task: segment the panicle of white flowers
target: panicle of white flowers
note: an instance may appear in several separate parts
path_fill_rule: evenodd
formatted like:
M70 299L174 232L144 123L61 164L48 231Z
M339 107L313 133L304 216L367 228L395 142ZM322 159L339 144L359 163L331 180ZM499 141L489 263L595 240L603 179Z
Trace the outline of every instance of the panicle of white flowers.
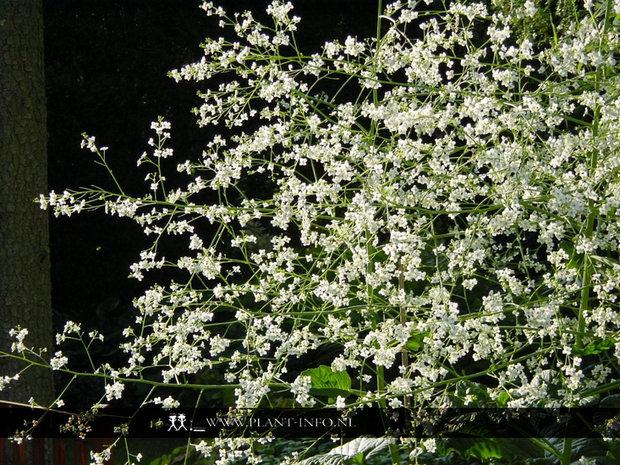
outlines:
M168 266L174 268L176 281L154 284L134 301L137 323L123 332L128 364L116 373L135 378L156 370L160 381L183 384L186 376L216 368L235 388L237 408L252 408L284 386L295 403L307 407L326 400L312 394L312 377L294 370L297 359L331 347L326 364L334 375L350 376L364 393L334 399L333 406L343 408L379 402L397 407L406 402L443 407L461 405L521 407L583 405L604 385L618 380L611 361L620 357L618 292L620 232L620 92L617 77L618 26L595 1L590 14L572 24L550 44L516 33L516 23L537 15L535 3L529 0L509 11L476 2L452 2L444 13L417 11L399 2L386 8L383 35L373 40L348 36L343 43L332 40L311 55L296 51L294 35L299 19L292 15L292 4L277 0L268 6L269 24L261 24L250 12L231 16L208 1L201 6L239 40L206 39L201 60L170 73L175 80L193 80L204 87L195 112L199 126L212 126L213 137L200 154L175 166L189 180L170 189L160 168L173 151L166 146L172 126L162 118L153 124L152 154L143 154L138 163L157 168L147 175L150 191L138 199L119 192L88 190L41 196L40 205L64 214L96 208L135 220L155 240L130 270L141 281L148 272ZM219 448L206 442L195 447L221 464L248 457L249 443L232 441ZM165 244L170 236L181 236L187 250L168 253ZM105 151L86 135L82 145L105 162ZM124 385L116 381L105 386L108 399L120 398ZM171 408L177 401L155 398L153 403ZM80 328L69 327L57 338L60 342ZM53 364L61 368L67 361L58 353ZM430 441L417 449L416 455L435 446ZM598 360L585 364L586 354Z
M178 293L156 285L139 303L143 315L157 315L152 334L125 345L125 350L141 354L157 345L163 348L152 360L169 359L168 381L205 364L201 357L221 360L232 342L200 327L221 304L241 306L235 319L219 326L242 325L244 334L243 346L259 359L273 352L280 357L299 355L328 341L342 343L343 353L333 358L332 369L359 368L368 357L378 366L390 367L398 363L410 334L424 334L424 351L410 360L391 392L406 392L417 386L427 399L430 386L448 373L436 360L456 364L470 353L477 360L500 360L516 338L531 343L564 334L564 344L577 344L566 332L571 323L559 309L581 290L565 244L576 243L574 254L591 254L617 250L618 232L612 221L584 234L582 227L597 201L606 212L615 208L619 194L614 182L603 183L606 167L617 166L617 137L597 138L586 123L568 133L559 127L581 105L597 113L597 134L614 127L616 93L585 90L578 82L587 67L596 70L613 64L612 52L617 36L585 19L547 50L536 50L528 37L515 44L508 16L489 13L484 5L453 3L445 14L431 18L397 4L386 11L394 20L380 42L364 42L348 36L344 44L329 42L306 62L284 69L275 61L248 64L250 54L270 54L263 27L248 12L231 21L224 11L207 3L202 7L219 16L247 42L207 41L203 60L171 73L174 78L201 81L219 73L234 76L226 83L201 95L205 103L196 111L200 124L238 125L254 117L266 123L255 131L224 139L218 134L200 161L178 165L190 175L197 168L211 173L188 185L220 191L233 187L245 173L274 178L277 188L271 201L244 200L245 207L224 204L196 207L189 201L193 192L171 191L187 214L205 214L211 224L240 224L229 230L231 244L250 260L230 268L216 245L206 248L191 227L190 249L197 254L179 258L175 266L217 284L192 307L193 297L178 300L200 314L188 319L171 300ZM311 78L358 69L360 89L378 89L377 98L352 104L309 92ZM269 217L274 230L296 228L302 246L323 251L305 256L286 244L288 236L272 233L270 248L251 251L257 238L241 234L249 218ZM252 405L264 392L255 393L250 373L234 374L239 359L231 360L227 378L243 380L238 393L242 405ZM600 338L616 327L610 312L595 308L583 317ZM279 32L295 30L289 4L275 2L267 8ZM300 310L325 322L303 334L284 329ZM565 88L551 78L532 88L518 87L535 71L575 79ZM481 296L483 310L465 312L459 300L489 284L489 279L497 284ZM170 211L156 210L140 221L159 234L185 233L185 228L153 228L152 223L171 217ZM594 289L608 305L616 300L611 287L614 278L597 272ZM568 380L534 368L524 377L551 385ZM242 269L261 274L258 282L217 281ZM471 33L476 22L487 22L488 45L474 45ZM522 319L529 329L497 331L496 326L506 317ZM404 41L400 28L418 20L423 38ZM269 305L270 317L241 303L244 294ZM549 295L544 303L522 300L542 284ZM534 236L541 246L515 249L512 244ZM533 2L526 2L516 17L531 17L537 12ZM549 363L559 345L550 344L539 360ZM298 176L308 165L320 167L324 175ZM516 384L514 396L535 404L545 398L519 393ZM588 166L593 144L599 144L597 167ZM392 318L403 312L410 323L396 327ZM170 128L161 121L152 127L160 137ZM152 266L145 262L132 269L137 277ZM389 79L399 71L408 78L404 84ZM249 109L254 99L264 102L260 113ZM290 384L303 397L302 377ZM414 294L405 283L425 283ZM183 334L194 334L192 343L177 341ZM465 56L445 52L465 46ZM379 148L374 139L380 130L385 132ZM181 315L177 323L165 322L173 314ZM370 126L359 131L361 119L369 120ZM375 314L383 314L384 322L373 322ZM257 91L244 92L242 82ZM363 316L352 323L352 311ZM331 307L338 313L320 316ZM356 178L354 189L344 186Z
M63 194L59 195L56 192L52 191L46 196L40 195L38 202L41 209L52 208L55 217L64 216L70 216L75 213L80 213L86 207L87 203L85 199L80 199L75 197L74 193L64 189Z

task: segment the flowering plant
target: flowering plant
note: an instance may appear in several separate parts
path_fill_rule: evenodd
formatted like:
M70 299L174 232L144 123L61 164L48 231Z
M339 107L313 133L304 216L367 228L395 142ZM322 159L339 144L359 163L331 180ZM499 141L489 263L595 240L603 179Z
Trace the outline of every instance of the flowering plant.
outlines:
M213 126L215 133L201 155L177 163L189 181L176 187L167 184L164 168L172 156L170 123L161 117L150 126L155 134L137 164L147 168L148 193L138 197L93 187L40 196L40 205L61 216L97 209L136 221L154 241L131 268L131 277L141 280L154 269L176 269L174 281L153 284L135 303L137 324L124 330L127 364L92 368L103 379L106 399L121 398L125 386L137 382L154 387L144 402L176 406L177 399L154 397L158 387L177 386L198 391L231 389L238 408L277 405L354 409L369 405L384 407L552 407L593 405L620 385L617 367L620 352L618 300L620 229L617 210L620 205L620 99L617 62L619 2L587 1L583 15L546 43L531 32L515 33L516 24L538 15L533 1L517 2L509 10L482 3L453 1L438 12L399 2L379 8L376 38L327 42L316 54L300 52L294 37L300 19L292 14L292 4L276 0L267 8L270 24L259 23L250 12L232 16L207 1L201 7L237 39L206 39L202 59L170 73L175 80L194 80L202 86L200 105L194 110L200 127ZM206 455L219 450L221 464L252 454L251 440L237 438L196 445ZM83 144L114 177L95 138L84 134ZM222 376L215 386L190 381L209 369ZM56 339L85 338L79 327L71 322ZM298 369L299 360L323 350L325 361ZM59 350L49 364L55 370L68 370L69 361ZM33 358L20 335L13 356ZM183 251L165 246L172 236L182 237L188 248ZM85 347L101 336L92 334Z

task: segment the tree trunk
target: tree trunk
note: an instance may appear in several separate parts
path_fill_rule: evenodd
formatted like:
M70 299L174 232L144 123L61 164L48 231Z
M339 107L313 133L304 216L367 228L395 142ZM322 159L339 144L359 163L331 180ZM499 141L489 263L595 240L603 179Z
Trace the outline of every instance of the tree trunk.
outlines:
M34 203L34 199L47 191L47 151L46 110L43 47L43 17L41 0L0 0L0 351L10 352L9 330L18 325L28 329L27 347L47 348L46 360L51 355L52 323L48 215ZM10 384L0 395L1 399L25 402L32 397L41 405L53 401L53 376L48 370L31 368L22 374L18 382ZM23 369L25 365L0 357L0 376L10 375Z

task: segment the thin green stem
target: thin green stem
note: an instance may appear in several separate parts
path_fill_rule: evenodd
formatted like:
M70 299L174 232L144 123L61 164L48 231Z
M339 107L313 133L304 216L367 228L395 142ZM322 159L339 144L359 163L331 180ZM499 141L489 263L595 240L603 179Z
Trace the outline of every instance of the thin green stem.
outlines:
M561 457L560 458L560 465L570 465L571 463L571 454L572 448L573 438L564 438L562 453Z
M168 382L162 382L145 379L139 379L115 376L110 375L103 373L80 372L64 368L56 370L56 371L76 376L83 377L96 378L124 383L130 383L147 385L156 387L188 389L192 390L221 390L226 389L228 390L241 388L241 384L193 384L187 383L175 384ZM47 364L32 361L24 357L5 352L0 352L0 358L4 357L29 362L31 366L35 366L50 369L52 368ZM268 388L281 388L288 389L288 385L281 383L269 383Z
M583 349L583 338L586 326L585 316L590 306L590 297L592 285L592 277L594 270L593 264L588 254L585 254L582 266L582 285L580 299L578 321L578 328L575 343L577 349ZM598 211L592 198L588 203L588 208L589 212L584 233L585 239L591 239L593 234L595 223L598 217ZM592 136L595 141L598 137L599 133L600 107L597 107L594 112L594 118L592 128ZM594 176L598 163L598 150L592 150L589 162L589 170L591 175ZM600 80L600 72L597 72L595 79L595 89L599 92Z

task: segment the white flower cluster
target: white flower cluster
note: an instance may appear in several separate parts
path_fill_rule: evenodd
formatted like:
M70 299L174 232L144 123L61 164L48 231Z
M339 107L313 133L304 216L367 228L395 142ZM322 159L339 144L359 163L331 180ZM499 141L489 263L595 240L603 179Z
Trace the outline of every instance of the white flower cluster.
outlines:
M90 465L98 465L106 463L110 460L112 456L112 452L111 448L107 448L100 452L90 451L90 458L91 460Z
M61 351L57 351L54 356L50 361L50 366L51 364L52 369L57 370L61 368L67 364L68 363L68 359L67 357L63 355Z
M20 376L19 374L15 374L17 375L9 376L4 376L0 377L0 391L1 391L9 384L13 381L15 381L19 380Z
M24 343L24 341L29 332L27 328L22 328L18 326L17 328L14 328L9 331L9 336L16 340L11 345L11 352L17 352L21 353L27 350L27 347Z
M169 396L164 399L163 400L159 397L154 398L152 402L153 402L154 405L160 405L166 410L179 407L180 405L179 401L174 399L170 396Z
M295 396L295 400L300 406L305 407L312 407L316 404L316 400L308 394L310 390L312 385L312 381L310 376L299 376L291 385L291 393ZM344 406L340 405L341 409Z
M121 383L116 381L114 383L105 385L105 396L108 401L115 399L121 399L123 391L125 386Z

